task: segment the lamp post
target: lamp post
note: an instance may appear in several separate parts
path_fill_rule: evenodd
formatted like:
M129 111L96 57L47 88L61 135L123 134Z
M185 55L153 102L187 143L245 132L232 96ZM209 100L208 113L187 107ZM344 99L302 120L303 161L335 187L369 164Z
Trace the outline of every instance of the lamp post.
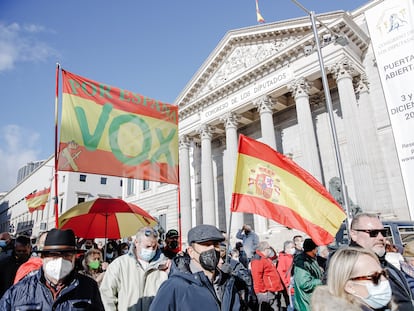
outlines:
M344 208L346 213L347 219L346 218L348 230L351 218L352 220L352 214L350 213L349 202L346 183L345 180L343 168L337 133L335 123L331 96L328 81L326 75L325 67L319 40L318 31L316 25L315 19L315 14L313 11L309 11L302 5L296 0L292 0L295 4L307 13L310 17L311 23L317 51L323 87L326 100L326 105L328 113L331 132L334 144L337 165L339 176L341 183L341 190L343 195L344 203ZM331 34L334 34L336 41L341 45L346 45L347 41L344 37L340 37L326 26L325 24L318 20L318 22L324 26Z

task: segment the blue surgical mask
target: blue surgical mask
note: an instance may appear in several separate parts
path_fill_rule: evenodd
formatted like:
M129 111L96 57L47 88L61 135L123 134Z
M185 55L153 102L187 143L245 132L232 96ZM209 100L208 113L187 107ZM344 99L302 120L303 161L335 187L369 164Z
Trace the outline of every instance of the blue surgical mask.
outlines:
M5 248L7 246L7 242L4 240L0 240L0 246L1 248Z
M139 257L143 260L148 262L155 256L156 252L156 250L149 249L145 248L142 248L140 251Z
M368 293L368 297L365 298L355 295L356 296L363 300L366 304L375 309L379 309L384 307L388 305L391 299L392 293L390 285L388 280L382 280L377 286L371 282L363 285L367 288Z

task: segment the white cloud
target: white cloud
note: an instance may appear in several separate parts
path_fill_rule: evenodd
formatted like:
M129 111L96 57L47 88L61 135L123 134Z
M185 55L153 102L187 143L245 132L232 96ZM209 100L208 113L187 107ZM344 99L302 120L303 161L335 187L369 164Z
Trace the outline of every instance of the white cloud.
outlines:
M40 135L30 130L22 128L16 125L8 125L0 128L0 177L0 192L9 190L16 184L18 169L29 162L38 160L40 149L38 148Z
M13 69L16 63L23 62L37 62L44 61L53 56L57 56L58 54L56 50L55 50L45 42L39 39L38 35L46 32L51 33L42 26L33 24L20 26L18 23L13 23L6 25L0 22L0 72Z

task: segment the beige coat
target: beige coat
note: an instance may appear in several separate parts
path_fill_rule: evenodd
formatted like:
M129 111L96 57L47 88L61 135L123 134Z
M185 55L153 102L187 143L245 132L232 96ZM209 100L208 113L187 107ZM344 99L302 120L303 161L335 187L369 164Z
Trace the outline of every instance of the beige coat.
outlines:
M108 267L105 273L100 289L102 300L106 311L144 311L148 310L151 303L160 286L168 277L167 272L158 269L161 264L165 264L168 259L162 254L158 253L155 258L160 257L151 263L145 270L135 256L135 248L132 248L129 253L116 258Z

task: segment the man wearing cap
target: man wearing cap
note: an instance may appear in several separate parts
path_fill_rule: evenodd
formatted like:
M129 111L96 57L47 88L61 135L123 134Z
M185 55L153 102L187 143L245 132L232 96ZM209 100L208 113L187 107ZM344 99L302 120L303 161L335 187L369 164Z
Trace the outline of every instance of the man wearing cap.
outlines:
M119 256L108 266L101 284L100 289L102 298L106 311L147 311L160 286L168 277L168 270L170 262L162 253L158 246L158 231L150 227L144 227L136 232L136 237L127 254Z
M218 228L214 226L202 224L191 229L188 233L188 241L189 245L183 257L179 255L174 258L170 274L169 279L162 284L150 308L150 311L174 310L179 311L185 311L196 310L200 311L229 310L242 310L237 290L234 285L235 279L230 275L224 273L217 269L217 267L220 257L220 249L219 245L225 238Z
M295 310L302 311L306 311L311 310L310 305L311 295L315 288L322 283L322 271L318 264L316 257L318 247L313 240L308 238L304 240L303 247L303 252L294 257L294 304Z
M19 310L54 310L58 311L69 310L90 310L103 311L104 309L100 296L98 287L96 282L88 277L80 275L74 270L75 256L79 252L76 247L75 236L72 230L67 230L51 229L47 235L44 247L42 251L38 251L43 259L42 266L35 275L28 276L8 289L0 301L0 310L4 311Z
M177 230L173 229L171 229L166 233L165 240L165 245L163 249L162 250L163 254L170 259L174 258L180 250L179 243L179 234Z

